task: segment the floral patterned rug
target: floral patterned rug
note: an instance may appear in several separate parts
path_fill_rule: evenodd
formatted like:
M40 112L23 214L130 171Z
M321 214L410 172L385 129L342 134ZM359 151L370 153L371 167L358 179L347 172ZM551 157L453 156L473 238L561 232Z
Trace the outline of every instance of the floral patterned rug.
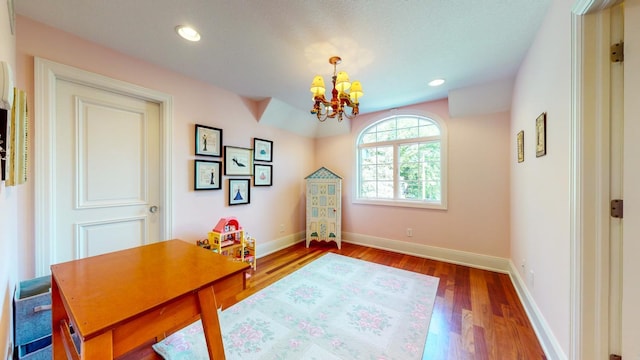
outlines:
M423 352L436 294L438 278L360 260L331 253L327 254L222 312L220 318L226 359L320 359L324 360L339 359L422 359ZM168 360L186 359L193 360L208 358L201 322L197 321L153 346L156 352Z

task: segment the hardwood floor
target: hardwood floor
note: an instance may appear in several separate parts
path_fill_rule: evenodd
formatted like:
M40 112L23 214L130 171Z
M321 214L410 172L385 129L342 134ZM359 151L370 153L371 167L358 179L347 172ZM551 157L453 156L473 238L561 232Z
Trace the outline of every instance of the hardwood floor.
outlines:
M326 253L331 252L385 265L438 277L440 281L423 359L527 359L546 359L543 351L521 304L508 275L412 256L345 243L342 243L342 249L338 250L334 243L329 244L313 242L307 250L303 242L258 259L256 271L252 271L247 283L247 289L237 296L237 301L241 300L289 274Z
M256 272L251 270L246 289L235 298L237 302L266 287L326 253L331 252L363 260L438 277L440 280L426 344L423 360L453 360L478 359L533 360L546 358L520 302L508 275L412 256L345 243L342 243L342 249L338 250L335 244L313 242L308 250L303 242L258 259ZM148 347L121 358L128 360L162 360Z

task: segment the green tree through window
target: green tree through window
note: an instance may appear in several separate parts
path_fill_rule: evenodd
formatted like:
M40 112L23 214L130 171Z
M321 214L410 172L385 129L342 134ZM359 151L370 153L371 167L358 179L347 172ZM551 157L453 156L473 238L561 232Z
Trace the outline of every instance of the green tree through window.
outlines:
M444 162L444 126L435 120L427 117L402 115L383 119L367 127L360 133L357 144L358 150L358 181L357 200L364 202L382 201L387 204L390 202L404 205L442 208L446 206L444 176L446 168Z

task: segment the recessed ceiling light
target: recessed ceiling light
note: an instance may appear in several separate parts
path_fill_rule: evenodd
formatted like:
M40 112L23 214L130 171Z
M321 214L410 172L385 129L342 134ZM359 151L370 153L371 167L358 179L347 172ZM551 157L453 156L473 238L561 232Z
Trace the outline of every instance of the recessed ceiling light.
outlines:
M183 38L189 41L191 41L195 42L200 40L201 38L200 34L193 28L185 25L180 25L175 28L175 29L178 34Z
M431 86L436 87L434 86L439 86L445 83L445 80L443 79L436 79L429 82L428 85Z

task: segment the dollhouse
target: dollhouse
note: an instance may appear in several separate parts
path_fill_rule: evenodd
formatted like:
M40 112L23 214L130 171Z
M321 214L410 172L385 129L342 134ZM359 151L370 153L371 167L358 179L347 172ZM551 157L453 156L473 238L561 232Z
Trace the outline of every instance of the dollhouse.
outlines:
M235 217L227 217L220 219L214 228L208 234L208 245L211 250L220 254L231 257L236 260L249 263L254 270L256 269L255 250L255 239L248 235Z

